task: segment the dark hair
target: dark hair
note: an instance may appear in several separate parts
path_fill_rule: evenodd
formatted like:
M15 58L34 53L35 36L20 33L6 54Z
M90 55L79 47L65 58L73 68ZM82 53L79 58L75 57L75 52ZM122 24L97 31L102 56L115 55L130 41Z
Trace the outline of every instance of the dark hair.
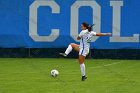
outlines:
M88 24L85 22L84 22L81 24L85 27L86 27L87 30L89 25L90 24Z
M94 26L94 24L90 26L90 25L85 22L82 23L82 24L85 28L86 26L86 30L87 28L90 33L92 30L92 26Z

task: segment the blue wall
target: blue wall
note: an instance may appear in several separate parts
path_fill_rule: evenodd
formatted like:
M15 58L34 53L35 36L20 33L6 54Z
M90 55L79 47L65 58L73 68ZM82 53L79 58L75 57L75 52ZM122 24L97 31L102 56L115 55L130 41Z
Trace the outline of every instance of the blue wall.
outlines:
M32 48L66 48L70 42L79 44L79 42L75 41L70 34L71 29L69 28L73 25L71 22L71 11L71 7L79 0L57 0L53 1L60 7L60 13L52 13L52 9L48 6L42 6L38 7L37 12L37 23L34 19L34 15L30 14L32 13L30 9L32 4L36 2L34 0L0 0L0 47L5 48L15 48L19 47ZM140 47L139 37L138 34L140 34L140 28L139 24L140 20L140 1L138 0L122 0L123 4L121 8L121 12L120 13L121 15L119 21L120 19L120 36L123 37L128 37L125 42L122 37L122 41L117 41L117 40L112 42L109 37L100 37L96 40L93 41L95 42L91 42L91 48L102 49L120 49L124 48L131 49L139 49ZM113 29L119 29L115 27L113 27L113 9L111 5L110 7L110 0L96 0L96 3L100 6L101 10L101 20L98 20L98 17L95 17L97 21L100 21L100 31L96 31L98 32L102 32L103 33L108 32L112 33ZM94 19L93 18L95 10L92 11L92 8L87 6L82 6L81 8L80 6L78 13L79 13L78 20L78 24L77 22L79 29L76 31L80 32L80 25L84 20L84 22L88 22L90 24L94 23ZM59 36L55 39L51 41L52 40L35 40L29 35L30 29L31 28L29 24L37 24L37 34L40 36L49 36L51 33L51 29L59 29ZM137 34L137 38L133 38L133 34ZM53 0L46 0L47 2L51 2ZM95 1L93 0L84 0L87 1ZM31 35L34 36L34 33Z

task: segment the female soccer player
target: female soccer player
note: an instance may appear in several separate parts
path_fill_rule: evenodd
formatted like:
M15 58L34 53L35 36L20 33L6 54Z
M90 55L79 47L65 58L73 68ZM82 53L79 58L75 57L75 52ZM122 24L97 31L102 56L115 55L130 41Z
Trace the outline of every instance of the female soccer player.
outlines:
M93 36L111 36L111 33L97 33L93 31L91 31L92 26L89 26L87 23L83 22L81 26L81 30L82 30L77 38L77 40L80 40L80 45L78 45L74 43L69 44L68 48L66 49L65 53L61 53L59 54L65 57L73 50L77 51L78 53L79 51L79 60L80 68L82 76L82 81L84 81L88 78L87 77L85 73L85 67L84 60L85 62L85 57L88 55L90 46L90 42Z

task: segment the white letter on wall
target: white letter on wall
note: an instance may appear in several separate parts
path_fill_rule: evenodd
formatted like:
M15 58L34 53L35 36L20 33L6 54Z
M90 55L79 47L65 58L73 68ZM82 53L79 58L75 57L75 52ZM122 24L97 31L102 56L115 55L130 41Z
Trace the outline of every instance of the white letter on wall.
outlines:
M79 17L79 13L78 12L80 7L85 6L90 6L94 12L93 15L93 19L92 19L94 23L95 24L96 24L94 28L94 31L97 32L102 32L100 31L101 29L101 8L99 4L95 1L76 1L71 7L71 20L70 27L71 25L70 30L70 34L72 38L76 41L79 41L76 39L78 35L78 27L79 23L78 25L79 19L78 21ZM95 38L91 41L95 41L99 38L97 37L93 37ZM83 12L84 14L84 11Z
M112 28L113 34L112 32L112 37L110 37L110 42L139 42L139 34L134 34L133 37L120 37L120 30L121 26L120 28L121 25L121 21L120 23L121 19L121 6L123 6L123 1L110 1L110 6L114 7L113 8L113 30Z
M37 32L37 22L38 8L41 6L47 6L51 7L52 11L52 13L60 13L60 7L53 1L47 1L43 0L45 1L41 0L43 1L34 1L32 5L31 3L30 9L30 13L29 18L30 22L29 20L29 34L31 38L35 41L42 42L48 42L46 41L50 42L54 41L59 35L59 29L52 29L51 34L48 36L39 36Z

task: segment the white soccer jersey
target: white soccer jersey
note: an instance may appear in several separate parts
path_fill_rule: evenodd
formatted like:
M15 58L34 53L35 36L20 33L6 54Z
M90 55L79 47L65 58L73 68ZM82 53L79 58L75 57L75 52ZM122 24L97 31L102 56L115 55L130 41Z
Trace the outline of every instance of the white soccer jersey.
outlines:
M81 55L85 56L89 53L90 43L93 36L96 36L96 32L93 31L89 32L87 28L86 30L82 30L79 35L80 39L81 37L80 44L80 48L79 55Z

